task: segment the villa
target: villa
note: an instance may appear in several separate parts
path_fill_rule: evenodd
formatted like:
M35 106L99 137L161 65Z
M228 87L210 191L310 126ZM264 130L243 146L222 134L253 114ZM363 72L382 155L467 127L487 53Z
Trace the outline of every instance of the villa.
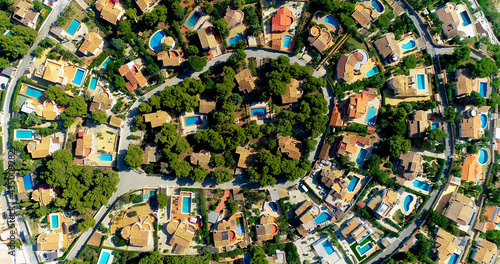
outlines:
M151 128L155 128L160 127L164 124L166 123L170 123L172 119L170 115L165 111L161 110L158 111L153 113L145 114L144 115L144 120L146 123L150 123L151 127Z
M113 25L116 25L125 13L125 10L121 5L119 1L99 0L97 0L95 4L95 8L99 13L99 17L104 20Z
M238 84L238 88L240 92L244 92L248 93L252 92L255 88L256 87L255 82L257 78L258 77L253 77L251 72L249 69L245 69L235 75L235 79Z
M268 264L282 264L286 263L286 255L285 251L277 249L275 254L272 255L267 257L266 259Z
M321 263L331 263L331 264L335 263L342 264L347 263L343 258L339 252L333 245L329 239L328 237L323 237L311 245L314 249L314 251L315 255L321 258Z
M342 178L343 174L342 171L336 170L330 170L323 169L320 173L321 178L320 181L328 188L332 188L334 184L339 184L344 185L348 186L343 182L345 182Z
M128 242L128 245L138 247L148 247L154 244L152 235L154 231L154 225L156 220L155 213L148 204L138 206L133 207L121 212L114 217L111 222L111 232L114 233L121 229L120 236ZM135 211L135 216L131 213Z
M32 97L28 96L29 97L22 105L20 111L27 114L34 113L39 116L46 120L52 121L58 119L63 111L65 111L66 107L58 106L55 102L48 100L44 100L43 97L37 98ZM25 95L26 93L23 94L22 91L26 91L29 89L37 90L23 83L20 90L20 95Z
M335 106L332 112L329 124L329 126L334 126L338 127L342 126L343 122L342 120L342 116L338 108Z
M454 253L455 249L459 246L460 242L458 238L447 232L443 229L439 227L435 241L435 252L437 256L437 263L446 263L446 259L447 261Z
M365 28L366 28L382 14L385 10L383 5L379 0L374 1L366 0L367 1L360 2L356 4L354 13L350 16L360 25Z
M64 248L67 248L68 244L67 237L62 232L58 232L56 233L43 233L38 236L37 241L37 251L57 251Z
M356 122L361 124L374 123L374 121L368 119L375 118L372 116L368 116L368 114L376 114L376 108L380 107L377 105L379 100L375 100L377 96L375 89L371 88L366 89L368 90L363 90L362 92L355 94L347 99L344 104L344 116L347 120ZM374 108L375 113L369 113L372 111L371 108Z
M408 76L397 76L387 81L388 88L393 92L394 97L401 98L413 97L430 96L430 82L429 78L427 74L427 70L431 71L431 69L425 68L417 68L413 69L410 69Z
M137 0L135 1L137 5L141 11L142 13L152 11L151 8L156 2L156 0Z
M312 26L309 32L308 42L319 52L322 53L329 49L335 43L332 36L328 30L324 28L320 28L319 26Z
M295 159L300 159L301 155L301 142L293 138L288 136L289 137L282 137L278 139L278 147L279 151L286 155L290 158Z
M160 161L159 160L161 155L157 151L157 146L153 146L148 144L145 147L143 159L144 160L143 164L148 164L152 163Z
M111 116L108 123L111 126L117 128L121 128L123 121L124 120L119 117L113 116Z
M489 82L489 78L472 78L469 70L465 69L457 69L455 73L456 77L457 85L455 92L455 96L459 97L468 96L474 91L478 93L483 97L488 97L489 91L492 89L488 89L490 85Z
M59 138L48 137L44 137L40 139L35 139L29 142L27 146L27 151L32 155L30 156L34 159L45 158L51 155L56 151L62 148L59 139Z
M128 241L131 246L141 247L145 247L149 245L149 238L151 233L152 227L148 217L143 222L140 216L138 221L131 225L126 226L121 230L121 234L122 238Z
M462 138L469 139L467 138L475 139L479 139L482 137L483 133L481 127L481 115L469 116L471 115L467 115L460 121L459 126L459 137Z
M18 23L27 27L34 28L36 27L37 22L40 15L40 13L35 11L33 8L33 4L30 3L24 0L20 0L22 1L19 1L16 7L12 16L12 20Z
M271 240L279 233L279 229L276 223L275 222L275 218L271 216L261 216L259 220L259 224L255 225L256 232L255 230L257 242L258 241L266 241Z
M141 73L139 65L134 62L135 61L130 61L130 62L124 65L119 68L119 74L124 77L127 81L125 86L127 90L131 93L133 93L138 87L142 88L148 84L146 79L142 73Z
M453 39L455 37L460 37L466 33L462 31L459 31L459 27L460 21L457 12L457 4L449 2L440 8L435 11L439 19L443 22L442 27L443 32L449 39Z
M53 188L45 184L36 189L32 192L31 199L32 199L37 202L41 205L47 205L53 202L54 201L56 196L54 191Z
M256 149L252 148L248 149L240 146L238 146L236 150L236 154L239 154L239 157L237 167L246 169L250 167L254 164L255 156L256 155L258 151Z
M426 112L422 110L417 110L413 115L413 120L409 120L408 123L408 127L409 137L412 138L421 138L425 137L426 133L426 131L429 127L429 123L428 119L427 114Z
M498 251L497 245L483 238L479 238L476 242L476 248L471 254L471 259L477 263L480 264L486 264L495 263L495 261L494 260L497 254L497 249Z
M228 29L230 30L238 26L244 25L243 24L244 18L244 14L242 11L238 10L234 10L227 7L225 16L224 17L224 18L227 23Z
M399 45L397 45L397 41L396 41L394 33L388 33L379 39L378 39L373 43L381 57L383 63L386 64L393 64L399 62L402 57L401 54L401 49Z
M466 196L462 194L458 193L453 193L448 202L449 206L443 210L443 215L450 220L458 225L460 230L464 231L468 231L476 213L477 208L474 201Z
M290 83L287 84L287 89L285 93L286 94L281 95L281 100L282 104L291 104L296 103L298 102L298 98L302 95L302 91L299 89L300 85L299 81L293 78L292 78Z
M89 32L89 33L85 35L83 41L78 50L81 53L85 56L92 56L97 55L104 45L104 42L102 38L98 33L94 32Z
M483 214L487 219L486 226L487 224L487 230L494 230L500 222L500 207L487 205L487 206L483 207L485 208L485 210Z
M368 208L375 213L378 217L382 219L386 218L389 213L392 209L397 201L398 201L399 195L398 193L392 190L387 189L383 189L373 196L370 200L367 205Z
M423 173L422 162L423 164L423 159L421 155L419 154L409 152L411 153L401 154L397 160L397 170L403 177L409 181L415 180L415 178L419 175Z
M357 195L358 191L362 189L362 182L365 176L353 172L349 172L348 177L344 177L341 173L331 173L328 175L330 183L325 183L326 186L331 185L331 189L324 200L327 203L337 208L342 205L349 205L355 202L355 196ZM335 217L339 218L343 212L340 210L335 211ZM323 182L327 179L321 179Z
M50 82L60 84L64 86L70 84L76 87L80 87L84 82L87 70L69 63L64 62L60 61L59 62L47 59L44 65L40 68L35 70L34 76Z
M167 232L171 234L172 236L169 241L169 245L174 246L172 252L178 254L184 252L185 249L189 248L190 243L193 241L196 235L197 231L201 226L201 217L197 216L198 217L193 217L185 218L180 221L173 221L168 224L167 228Z
M229 217L229 219L218 222L212 232L214 244L215 247L220 248L224 248L233 245L237 245L241 248L246 248L245 230L244 219L241 213L236 213Z
M312 212L319 213L314 211L318 211L317 205L308 200L306 200L295 210L296 218L296 219L300 224L300 225L297 229L297 230L303 237L307 236L308 232L316 227L315 222L314 224L315 214Z
M474 182L478 182L484 179L484 166L480 164L479 165L478 159L476 155L467 155L461 164L461 173L462 175L461 180L464 181Z
M350 84L363 79L368 78L379 72L377 67L373 60L369 58L368 53L364 50L358 49L349 54L343 54L341 55L337 64L337 79L344 82Z
M370 145L370 137L363 137L358 135L352 134L346 134L339 137L338 143L334 151L340 156L345 156L349 157L349 161L354 162L358 159L358 156L364 156L363 161L366 156L367 152L366 148Z
M277 12L272 16L271 21L271 31L274 33L282 33L288 31L288 30L294 21L296 20L292 12L286 7L282 7L277 10Z
M93 135L89 134L83 134L83 132L79 132L76 141L75 155L75 159L84 158L89 156L93 149L94 142L94 138Z
M162 62L162 67L173 67L180 66L182 57L181 52L171 50L167 51L162 51L157 54L157 59Z
M214 30L215 29L211 26L207 27L204 27L197 30L197 32L200 42L202 49L203 49L209 52L212 56L218 55L222 52L218 51L219 47L219 46L215 37Z
M190 163L196 166L197 166L201 167L207 170L210 169L209 162L210 164L210 158L211 154L210 151L204 150L202 150L199 152L191 154L190 159Z
M366 221L358 217L354 217L356 218L352 218L345 223L345 225L340 231L345 238L347 239L351 238L354 240L358 243L362 241L366 238L370 236L374 233L373 231Z
M113 104L113 100L108 97L110 96L106 93L102 94L98 94L94 96L89 108L89 111L92 112L99 110L106 111L112 108Z

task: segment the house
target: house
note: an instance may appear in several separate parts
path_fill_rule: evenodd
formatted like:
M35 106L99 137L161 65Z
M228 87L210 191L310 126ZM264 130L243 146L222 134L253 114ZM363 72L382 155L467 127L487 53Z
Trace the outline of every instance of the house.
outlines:
M211 27L202 28L198 29L197 32L200 42L202 49L207 50L213 50L217 48L218 46L215 36L214 32L214 28L210 26Z
M32 199L37 202L41 205L47 205L53 202L54 201L56 196L54 191L52 187L51 187L46 184L45 184L36 189L32 192L31 199Z
M329 124L331 126L335 126L339 127L342 126L343 122L342 120L342 116L338 108L335 106L332 112L332 113Z
M282 137L278 139L278 143L279 151L286 155L290 158L295 159L300 159L301 155L301 142L289 136L287 137Z
M111 116L109 120L108 124L113 127L120 128L122 125L123 121L124 120L119 117L113 116Z
M196 235L197 231L199 227L200 221L199 217L192 217L190 218L186 218L181 221L173 231L172 236L168 244L174 246L174 251L180 253L184 251L185 249L189 248L190 243L191 243ZM167 226L167 231L169 228Z
M111 109L113 105L113 100L109 98L109 95L107 94L98 94L93 97L93 100L90 105L89 110L91 112L95 112L93 111L100 110L105 111Z
M171 122L172 118L171 117L166 111L160 110L159 111L152 113L146 114L144 115L144 119L146 123L150 123L151 127L154 128L162 126L163 124Z
M378 39L374 42L374 44L384 64L391 64L397 62L401 59L401 49L396 40L395 37L394 33L387 33L382 37Z
M49 100L45 100L41 106L42 108L42 117L47 120L51 120L50 121L58 119L58 118L62 112L67 108L59 106L54 102ZM26 101L25 103L21 109L22 111L24 107L27 103ZM40 106L37 106L38 110Z
M321 170L320 177L321 175L321 177L320 181L328 188L332 188L334 184L343 184L342 178L342 173L339 171L329 170Z
M132 93L133 92L139 87L143 87L147 85L147 81L143 74L141 73L139 65L134 62L135 61L130 61L130 62L124 65L119 68L119 74L124 77L127 81L126 85L125 86L128 91Z
M359 25L365 28L367 28L372 20L371 14L371 10L367 8L362 8L361 10L359 9L355 9L354 13L351 16Z
M500 207L496 206L491 206L487 205L489 206L485 206L485 211L483 214L487 219L487 230L494 230L500 222Z
M78 50L81 53L86 56L91 56L96 55L99 51L99 50L103 48L104 44L104 42L102 38L98 33L94 32L89 32L89 33L85 35L83 41Z
M476 212L476 206L473 200L462 194L458 193L453 193L448 203L448 207L443 210L443 215L453 222L459 225L463 226L470 225Z
M321 53L322 53L329 49L334 43L333 38L329 31L325 28L321 28L318 26L314 26L310 28L309 34L308 41L311 45L312 46Z
M240 245L240 247L246 247L245 236L244 218L241 213L237 213L230 216L227 220L223 220L217 223L212 233L213 236L214 246L218 248L221 248L233 245Z
M237 167L246 169L250 167L254 164L255 155L256 155L258 151L257 150L253 148L247 149L243 147L239 146L238 146L236 150L236 154L239 154L239 157Z
M121 5L119 1L100 0L96 0L95 7L99 14L100 19L102 19L115 26L124 14L125 10Z
M20 0L22 1L19 1L16 7L12 16L13 21L30 28L35 28L39 17L40 13L35 11L33 8L33 4L30 3L24 0Z
M238 10L233 10L229 8L229 5L226 10L226 14L225 14L224 18L227 23L228 28L229 30L238 26L242 25L244 20L244 14L242 11Z
M286 263L286 255L285 251L277 249L275 254L272 255L267 257L266 259L268 264L282 264Z
M216 102L217 101L206 98L200 98L199 101L199 108L198 112L201 114L208 114L215 110L216 106Z
M410 181L415 180L415 178L419 175L423 173L423 166L422 168L423 159L421 155L419 154L409 152L411 153L401 154L398 159L398 170L401 175L406 179Z
M149 217L146 217L146 219L142 220L141 216L139 216L139 221L130 225L123 227L120 234L122 238L128 241L131 246L141 247L145 247L149 245L149 239L151 232L153 228L148 221Z
M45 64L39 68L34 71L34 76L41 78L52 83L56 83L65 86L69 84L74 86L79 87L84 83L85 75L86 77L87 70L69 63L61 61L57 61L46 59ZM79 79L77 79L76 75L82 75ZM79 81L81 83L75 83Z
M156 0L137 0L135 1L137 5L141 11L142 13L151 11L151 7L155 4Z
M191 154L190 159L191 164L201 167L207 170L210 169L209 165L211 153L209 151L205 150L201 150L200 152Z
M481 127L481 119L480 115L471 116L469 115L461 119L460 123L459 124L459 137L462 138L469 139L467 138L475 139L479 139L482 137L483 133Z
M27 151L32 155L30 156L34 159L43 158L47 157L51 155L56 151L62 148L59 139L59 138L48 137L44 137L40 139L35 139L29 142L27 146Z
M417 110L413 115L413 120L408 121L409 137L412 138L421 138L425 137L426 133L426 131L429 127L429 123L428 119L427 114L426 112L422 110Z
M459 246L460 242L458 238L447 232L443 229L439 227L437 234L435 242L435 252L437 255L437 263L446 263L446 260L450 258L454 253L455 249Z
M461 180L463 181L476 182L480 181L484 179L484 175L483 166L479 164L478 160L476 156L477 155L467 155L461 164L461 173L462 175Z
M346 134L339 137L339 142L336 147L335 152L340 156L348 156L350 161L355 161L359 153L362 149L370 144L370 137L363 137L358 135L352 134Z
M352 177L352 179L344 178L341 171L336 171L336 176L335 173L329 175L331 183L325 183L325 185L330 185L331 191L326 195L325 202L336 207L338 202L351 203L355 200L355 196L362 186L361 182L365 177L365 176L351 172L348 175L348 177ZM326 179L321 179L324 181Z
M476 243L476 251L473 253L471 253L471 259L475 261L476 263L481 264L487 264L496 263L493 261L496 255L498 250L497 245L483 238L479 238Z
M295 20L295 18L292 12L286 7L280 7L274 15L272 16L271 21L271 31L274 33L282 33L288 30L289 28Z
M398 200L399 194L393 190L387 189L383 189L373 196L370 200L366 206L372 211L380 218L382 219L386 218L388 214L392 209Z
M357 242L358 243L359 243L369 236L370 236L374 233L373 231L366 221L358 217L354 217L347 221L344 227L340 230L343 236L347 239L351 238Z
M157 146L150 145L146 145L144 152L143 161L144 161L143 164L149 164L152 162L157 162L159 159L159 155L157 155Z
M443 23L441 27L443 32L448 38L448 40L461 35L460 34L458 28L460 21L456 10L457 8L455 3L449 2L442 7L436 10L436 14L438 17Z
M355 94L346 100L344 106L344 115L348 120L352 120L361 118L365 114L367 110L367 105L369 101L375 99L376 95L375 89L370 88L359 93Z
M75 155L75 157L85 158L85 157L89 156L92 151L93 147L94 141L93 135L89 134L87 134L83 135L83 132L79 132L76 142Z
M176 51L172 51L168 50L170 51L162 51L157 54L157 59L162 62L162 67L173 67L180 66L181 62L181 57L183 56L174 56L175 52L178 52Z
M255 89L255 83L256 77L253 77L251 72L248 68L244 70L235 75L235 79L238 84L238 88L240 92L244 92L249 93Z
M312 229L316 226L314 222L314 216L311 212L315 209L317 209L315 204L309 200L305 200L299 207L295 209L295 217L298 222L300 225L297 229L298 233L304 237L308 235L308 231Z
M473 90L473 81L472 77L467 69L457 69L455 73L457 80L456 85L455 96L460 97L470 95Z
M279 233L279 229L276 223L275 222L275 218L271 216L263 216L265 215L261 216L259 220L259 224L255 224L256 231L256 233L255 231L257 241L267 241L272 239Z
M37 241L37 251L46 251L57 250L65 248L67 248L68 245L67 236L64 236L62 232L58 232L56 233L43 233L38 236Z
M326 161L330 161L330 155L331 145L325 140L322 145L320 152L320 155L319 153L318 158L323 160Z
M281 95L281 98L282 104L286 104L297 103L298 99L301 94L301 92L299 88L300 84L298 80L292 78L290 83L287 84L287 89L285 93L286 94Z

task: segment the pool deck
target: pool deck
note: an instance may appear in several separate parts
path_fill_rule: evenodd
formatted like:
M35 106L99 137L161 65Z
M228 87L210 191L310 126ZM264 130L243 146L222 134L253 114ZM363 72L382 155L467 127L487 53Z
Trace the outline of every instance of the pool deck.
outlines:
M108 262L104 263L106 264L113 263L114 255L114 251L107 249L102 249L99 255L98 262L96 263L100 263L100 260L103 252L108 252L110 255L109 260L108 258Z
M268 215L273 217L278 218L282 215L281 209L278 202L276 201L271 201L276 203L278 207L277 212L272 211L271 207L269 206L269 202L265 202L263 205L262 212L263 214Z
M432 190L432 187L433 183L428 180L427 179L420 176L418 178L417 176L415 180L419 180L420 181L429 183L431 185L428 191L425 191L417 188L413 186L413 181L408 181L407 179L404 183L404 187L405 186L417 192L422 193L428 195L429 195Z
M185 136L187 135L197 133L195 132L202 129L206 129L208 126L207 120L207 116L204 114L202 114L194 112L185 112L180 115L179 120L180 118L181 135ZM203 121L203 123L199 125L195 125L187 126L184 118L191 117L193 116L201 116Z
M93 149L91 154L85 158L85 165L104 166L108 167L113 165L113 164L116 159L115 147L118 142L118 130L112 128L105 124L103 124L96 127L89 129L89 134L94 135ZM113 155L112 161L101 161L98 156L102 154L109 154ZM114 133L114 134L107 133L108 131ZM102 136L98 137L99 133Z
M189 197L191 202L190 207L192 212L193 206L192 207L193 202L193 198L195 198L195 194L191 192L186 192L182 191L179 195L173 195L170 197L169 210L169 215L170 221L174 221L178 220L180 221L185 218L190 216L190 214L186 214L182 212L183 200L184 197Z
M469 9L463 4L458 4L457 6L456 13L460 22L457 29L465 34L467 38L474 37L477 35L475 25L475 21L473 16L469 13L467 9ZM461 14L464 11L466 11L469 18L471 22L468 26L463 26L463 22L464 22L462 17Z
M241 34L246 37L246 31L247 27L244 25L239 25L241 26L237 26L229 30L229 34L227 38L226 37L226 42L230 43L229 42L229 38L230 39L234 37L238 34Z

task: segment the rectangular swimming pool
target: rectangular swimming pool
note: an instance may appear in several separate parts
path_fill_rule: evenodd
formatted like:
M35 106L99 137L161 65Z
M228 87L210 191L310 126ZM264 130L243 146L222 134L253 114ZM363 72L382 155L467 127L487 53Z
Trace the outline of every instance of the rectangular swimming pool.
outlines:
M487 82L481 82L480 84L480 88L479 92L482 97L486 97L487 96L487 92L488 84Z
M82 82L85 71L79 68L78 68L75 73L74 77L71 83L75 85L80 86Z
M432 123L431 125L431 129L439 129L439 123Z
M189 197L183 197L182 200L182 213L185 214L190 214L191 212L191 198Z
M419 189L425 191L429 191L430 187L430 183L423 181L418 180L414 180L412 184L414 188Z
M417 90L425 90L425 75L423 74L418 74L417 77L417 81L416 79L417 85Z
M99 156L99 160L102 161L112 161L112 156L113 158L112 154L100 154Z
M333 245L332 244L330 240L325 240L322 244L321 242L322 247L323 247L328 255L331 255L334 251Z
M22 140L30 140L34 138L34 134L33 131L29 130L17 130L15 133L15 139Z
M38 99L42 98L44 91L39 90L28 86L25 94L31 97L37 98Z
M31 175L29 174L25 174L27 175L23 175L23 183L25 191L28 191L33 190L33 184L31 179Z
M237 217L239 218L236 218L236 232L239 236L240 235L244 234L244 225L242 220L241 217Z
M356 159L356 164L360 165L360 167L363 163L366 157L368 151L364 149L360 149L360 150Z
M201 116L192 116L188 117L185 117L185 120L186 126L199 125L203 124L203 121Z
M291 46L292 36L288 35L286 35L282 38L284 38L284 48L289 49Z
M360 178L356 176L353 176L353 177L350 181L347 187L347 191L349 192L353 192L357 186L360 180Z
M370 107L368 110L365 122L368 124L375 124L376 118L376 112L377 112L375 108L374 107Z
M266 112L266 107L259 107L257 108L251 108L251 114L252 118L254 116L265 116L267 111Z
M90 90L95 90L96 88L97 83L98 79L99 78L93 77L92 76L91 81L89 87Z
M187 22L186 24L191 28L195 28L194 27L201 16L201 15L197 13L199 12L194 12Z
M98 264L108 264L109 261L111 256L111 253L106 250L102 250L100 255L99 257Z
M51 214L51 218L50 220L51 224L51 228L54 229L60 228L59 227L59 216L57 214L53 214L52 216Z
M66 31L69 34L73 36L76 32L80 26L81 22L79 20L75 19L73 19L73 20Z

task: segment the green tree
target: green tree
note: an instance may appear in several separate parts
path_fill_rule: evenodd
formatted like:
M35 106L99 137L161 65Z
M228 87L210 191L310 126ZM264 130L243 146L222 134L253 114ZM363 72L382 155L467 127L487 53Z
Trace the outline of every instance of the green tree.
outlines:
M8 59L1 57L0 58L0 69L2 69L6 68L10 66L10 63Z
M403 137L398 135L394 135L388 139L389 151L390 155L394 157L398 157L402 154L407 153L410 148L411 145L410 140L406 139Z
M33 2L33 8L36 12L40 12L43 8L44 7L43 3L39 2L41 1L36 0L34 1Z
M461 46L455 48L453 54L457 61L457 63L463 62L469 60L471 51L469 46L465 45L461 45Z
M159 195L158 193L157 199L159 208L161 209L165 208L168 204L168 196L166 194L162 193L160 193Z
M131 25L129 21L127 20L123 20L125 21L121 21L118 28L119 30L120 35L124 37L124 39L128 41L129 40L132 38L133 34L131 27Z
M40 58L43 54L43 52L45 49L39 46L37 47L33 50L33 52L35 57Z
M111 43L115 49L119 51L123 51L127 48L127 44L121 39L117 38L115 38L111 40Z
M78 224L78 231L83 232L87 231L89 228L93 228L96 224L96 223L95 219L91 216L88 216L85 220Z
M207 171L202 167L198 167L194 169L193 170L191 174L191 179L196 182L201 183L204 181L207 175Z
M127 9L125 13L126 17L128 17L130 19L136 20L138 16L137 15L137 10L134 8L130 8L128 9ZM121 22L120 23L121 25Z
M404 57L403 60L404 65L409 69L413 69L415 68L417 64L417 60L415 56L416 55L409 55L411 56Z
M390 25L390 19L384 14L382 14L382 16L381 14L377 20L377 24L378 24L380 28L385 29Z
M488 57L483 57L479 62L474 65L471 71L471 73L473 77L477 77L484 78L490 76L490 74L497 74L499 69L498 68L495 63L492 59Z
M126 156L124 158L125 163L128 167L135 168L136 168L143 164L144 160L143 161L144 152L141 147L136 145L130 144L128 148Z
M235 8L240 9L238 10L242 10L243 6L246 4L246 0L234 0L233 3Z
M222 36L224 38L228 37L229 33L228 25L226 20L223 18L222 18L215 20L213 23L214 27Z
M163 264L163 256L157 251L152 251L154 252L149 253L149 255L140 259L139 264Z
M98 123L102 124L107 122L108 118L107 114L102 110L98 109L93 112L92 113L92 120Z
M444 112L444 117L445 121L450 122L454 122L456 120L457 116L457 114L454 108L452 107L447 107Z
M437 129L431 129L427 131L427 137L429 140L441 142L446 136L446 134L443 130Z
M199 52L198 48L194 45L190 45L189 47L188 45L187 51L189 55L198 55L199 53Z
M190 69L194 71L199 72L203 70L207 63L207 61L205 58L196 56L189 56L188 58L188 62ZM0 39L0 46L1 44L1 37Z
M220 170L214 171L212 174L212 178L214 179L217 184L219 184L231 181L233 180L233 176L230 172L229 170L223 168Z

